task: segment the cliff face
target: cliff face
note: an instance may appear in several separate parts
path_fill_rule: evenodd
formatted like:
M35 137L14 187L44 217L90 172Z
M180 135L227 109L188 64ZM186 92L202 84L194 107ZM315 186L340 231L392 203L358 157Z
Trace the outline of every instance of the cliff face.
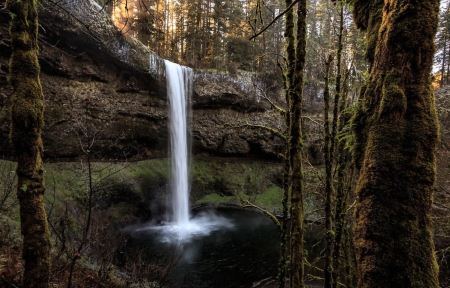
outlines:
M148 158L165 157L168 152L168 121L163 62L144 46L133 39L124 39L97 5L85 1L77 6L67 2L62 9L47 3L40 12L39 21L43 28L40 32L40 47L41 81L45 97L45 128L43 134L45 157L49 159L64 158L72 159L82 154L80 141L86 141L83 133L93 134L91 151L100 159ZM251 83L223 75L195 71L192 103L193 111L192 123L193 153L203 155L267 157L274 158L283 150L283 143L268 132L248 127L245 123L254 123L282 128L282 119L271 111L269 105L260 100ZM8 141L9 125L9 97L12 92L7 82L8 64L11 53L8 29L9 15L3 12L0 17L0 153L4 156L13 156L13 150ZM70 17L67 12L71 12L74 17Z

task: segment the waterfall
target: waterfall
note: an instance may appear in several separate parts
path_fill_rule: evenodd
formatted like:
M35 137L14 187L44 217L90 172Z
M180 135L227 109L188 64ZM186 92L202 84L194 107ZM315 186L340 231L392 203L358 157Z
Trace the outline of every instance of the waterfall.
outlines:
M188 135L187 118L189 115L189 100L192 89L192 69L165 60L166 80L167 94L169 102L170 135L171 155L171 167L172 171L171 180L173 213L175 223L179 226L186 226L189 222L189 187L188 156L188 144L187 133Z
M215 215L214 211L203 212L190 219L189 210L189 193L190 189L189 178L189 160L190 144L188 140L188 129L187 120L191 118L190 99L192 94L194 74L192 69L162 59L151 53L150 56L150 67L149 71L152 76L161 79L165 74L166 82L167 94L169 105L171 163L171 189L172 193L173 221L160 225L146 225L135 231L141 231L149 229L159 232L158 238L161 242L176 243L186 243L195 239L208 235L213 231L221 229L233 229L233 224L227 219L223 217Z

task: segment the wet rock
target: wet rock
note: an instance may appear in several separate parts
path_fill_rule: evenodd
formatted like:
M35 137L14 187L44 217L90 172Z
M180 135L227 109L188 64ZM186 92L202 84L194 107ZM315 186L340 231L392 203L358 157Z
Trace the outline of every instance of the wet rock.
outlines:
M236 134L230 134L232 135L227 135L223 138L223 142L221 146L219 147L219 151L222 153L232 155L245 155L249 153L250 149L248 142L241 138Z

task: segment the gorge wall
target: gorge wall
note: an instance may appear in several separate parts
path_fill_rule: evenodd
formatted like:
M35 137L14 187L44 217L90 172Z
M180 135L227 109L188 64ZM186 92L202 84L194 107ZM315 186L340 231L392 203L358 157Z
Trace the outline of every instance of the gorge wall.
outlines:
M57 7L46 2L39 12L39 20L42 27L39 40L40 48L41 79L45 100L45 126L42 137L44 142L46 160L74 159L83 153L80 145L87 128L89 134L96 135L90 139L92 143L91 150L97 159L148 159L168 156L168 120L164 73L161 67L162 60L141 44L133 39L126 39L120 34L100 7L93 2L86 1L75 3L68 1ZM194 76L192 137L194 155L239 156L276 159L283 150L283 142L269 132L249 127L248 123L271 126L283 130L283 119L270 109L270 105L260 98L254 86L245 79L239 79L224 75L196 71ZM0 17L0 154L4 157L14 157L14 151L9 142L9 97L12 92L7 82L8 62L11 55L11 48L8 29L10 16L2 9Z

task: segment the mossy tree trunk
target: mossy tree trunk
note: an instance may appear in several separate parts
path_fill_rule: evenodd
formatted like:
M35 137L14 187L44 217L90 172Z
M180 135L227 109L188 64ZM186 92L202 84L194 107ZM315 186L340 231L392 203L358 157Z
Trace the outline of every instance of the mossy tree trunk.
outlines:
M325 224L326 234L325 238L324 273L324 288L331 288L332 282L332 245L334 237L332 226L333 217L332 212L332 198L333 194L332 179L332 161L330 147L330 143L332 140L330 133L330 122L329 118L330 100L330 91L329 86L330 68L333 58L330 54L325 64L324 91L323 95L324 103L324 142L323 149L325 161L325 174L326 172L325 181Z
M284 116L287 129L286 133L289 135L290 131L289 131L291 119L290 106L292 90L291 89L295 68L294 66L295 62L295 48L294 25L294 12L292 8L285 15L285 30L284 37L286 38L287 64L283 75L285 92L285 98L287 106L286 112ZM283 186L282 211L283 219L281 233L280 259L279 268L279 288L285 288L286 272L287 269L286 264L286 255L288 240L288 205L290 189L291 187L290 158L289 154L291 150L287 147L285 153L283 179ZM285 7L287 9L292 5L293 0L285 0Z
M343 73L342 54L344 43L343 39L344 25L344 11L345 1L338 1L339 16L338 45L336 53L337 62L336 69L336 79L335 88L336 94L334 104L333 123L337 131L333 135L334 151L333 152L335 163L336 187L335 192L334 233L332 259L332 287L337 288L339 280L339 273L341 269L341 244L345 222L347 197L348 193L345 193L344 182L346 168L348 168L345 147L345 142L338 139L338 131L342 132L346 123L347 114L345 114L348 83L347 81L350 70L345 73ZM351 185L351 173L349 173L348 184ZM337 112L339 112L339 118Z
M42 160L43 147L41 137L41 132L43 125L43 95L39 77L40 69L38 61L38 46L37 42L38 28L37 0L7 0L7 6L12 17L10 31L12 42L13 52L10 62L10 72L9 81L13 88L11 115L11 140L15 148L18 158L17 172L18 180L18 188L17 193L20 205L21 231L23 235L23 258L25 262L23 281L23 287L48 287L50 262L49 258L50 242L46 215L43 202L43 197L45 189L43 177L44 171Z
M307 0L302 0L298 2L297 17L297 36L295 66L295 73L293 78L290 111L291 117L289 139L289 153L291 176L291 205L290 214L291 218L290 237L290 287L294 288L305 287L304 278L303 239L303 218L304 214L303 207L303 189L302 158L302 148L303 144L302 139L301 123L303 90L304 70L306 51L306 10Z
M355 163L361 171L356 190L357 196L355 234L355 244L358 266L358 287L365 288L380 287L409 287L438 288L438 269L435 257L432 236L430 214L432 199L432 189L435 176L435 153L438 136L438 125L430 76L434 51L434 39L437 28L439 8L439 0L414 1L410 0L370 1L357 0L354 5L354 14L356 23L359 28L367 31L367 58L370 63L370 76L366 85L361 94L362 106L353 120L354 130L358 145L355 149Z

